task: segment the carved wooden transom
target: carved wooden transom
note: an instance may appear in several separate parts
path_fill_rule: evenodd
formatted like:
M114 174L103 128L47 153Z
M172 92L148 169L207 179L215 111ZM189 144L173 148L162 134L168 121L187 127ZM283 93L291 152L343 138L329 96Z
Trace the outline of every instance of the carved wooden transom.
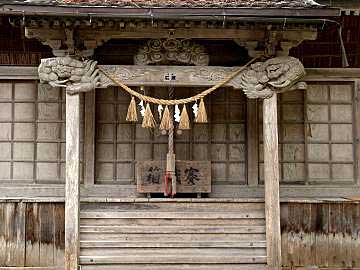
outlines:
M173 64L189 65L202 66L207 66L209 63L209 56L206 52L205 47L192 41L188 39L184 39L180 40L171 38L172 39L152 39L147 42L144 46L140 48L138 52L134 57L134 65L141 65L162 64L166 65Z

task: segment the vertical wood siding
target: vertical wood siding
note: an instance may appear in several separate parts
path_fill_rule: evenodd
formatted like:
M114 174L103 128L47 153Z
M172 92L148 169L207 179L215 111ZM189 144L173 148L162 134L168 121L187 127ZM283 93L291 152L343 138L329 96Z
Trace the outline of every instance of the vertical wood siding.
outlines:
M286 203L281 206L282 246L282 261L284 269L297 269L297 267L316 266L322 269L360 269L360 204L350 203L334 203L312 204Z
M297 269L360 269L360 204L352 203L282 203L281 208L282 243L282 261L284 270ZM63 266L64 246L64 203L21 203L9 202L0 204L0 269L7 267L41 267L48 269ZM117 225L103 219L98 219L87 218L82 220L83 231L93 228L88 226L102 224L108 226ZM104 240L95 236L102 232L94 234L82 233L83 247L90 246L94 243L101 244ZM154 221L144 220L139 223L130 219L126 221L123 219L122 226L136 224L140 226L155 225ZM168 220L169 225L182 224L179 220ZM166 270L180 269L172 265L163 265ZM152 269L147 265L138 264L141 269ZM88 265L86 269L100 269L93 265ZM108 264L106 269L119 269ZM104 203L102 207L104 212L109 211ZM230 269L244 269L228 265ZM205 269L219 269L214 266ZM111 234L102 234L106 236L111 238ZM156 230L158 226L149 226ZM122 219L116 219L118 223ZM131 241L127 244L131 246ZM161 241L157 244L161 246ZM196 269L204 269L200 267Z
M64 208L62 203L21 203L10 202L8 203L0 203L0 267L48 267L63 266L64 262Z

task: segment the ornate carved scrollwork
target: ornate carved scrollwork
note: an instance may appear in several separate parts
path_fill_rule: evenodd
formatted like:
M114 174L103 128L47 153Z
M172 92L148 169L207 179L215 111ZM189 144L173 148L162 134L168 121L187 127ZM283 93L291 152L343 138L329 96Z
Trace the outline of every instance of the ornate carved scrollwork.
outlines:
M163 40L161 39L151 39L144 45L134 57L134 65L145 65L161 63L179 63L185 65L207 66L209 63L209 55L205 53L205 48L201 45L197 44L191 40L185 39L184 40L170 39Z

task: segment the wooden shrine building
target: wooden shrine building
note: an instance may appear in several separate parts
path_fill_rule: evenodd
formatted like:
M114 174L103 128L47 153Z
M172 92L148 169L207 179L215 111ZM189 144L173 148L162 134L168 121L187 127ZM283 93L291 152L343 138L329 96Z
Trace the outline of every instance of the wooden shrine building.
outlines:
M40 270L44 269L87 270L198 270L360 269L360 104L360 5L356 1L272 0L28 0L0 1L0 270Z

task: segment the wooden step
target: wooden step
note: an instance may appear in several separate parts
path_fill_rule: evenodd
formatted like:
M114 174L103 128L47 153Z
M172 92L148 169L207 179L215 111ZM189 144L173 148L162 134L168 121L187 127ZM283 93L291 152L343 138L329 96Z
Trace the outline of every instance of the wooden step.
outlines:
M140 256L147 257L151 260L158 256L177 256L196 257L219 256L229 257L236 256L240 256L238 257L246 256L250 257L253 256L257 257L266 255L266 250L262 247L254 247L232 248L209 248L205 247L197 248L189 248L191 247L181 248L173 247L169 246L164 248L118 248L114 247L102 248L88 248L82 247L80 252L81 256L102 256L105 254L108 256Z
M238 269L250 270L261 269L266 262L265 212L264 203L193 203L189 202L177 203L145 203L107 203L83 204L80 213L80 261L84 269L93 270L103 269L146 270L205 269L209 270Z
M80 255L80 264L170 264L168 263L177 264L248 264L252 263L257 264L266 263L266 256L219 256L215 254L206 256L191 256L179 254L175 255L163 255L149 256L135 255L131 256L127 255L111 256L108 255L104 256L88 256Z
M218 241L222 242L239 241L265 241L265 233L257 234L169 234L164 237L164 234L150 234L146 233L132 234L102 234L86 233L82 232L80 235L80 241L95 241L99 240L104 241L142 241L147 242L151 241L160 242L164 241L179 242L208 241Z
M159 219L150 219L128 218L114 218L110 219L106 218L82 218L80 221L80 226L100 226L104 225L109 226L117 226L115 225L124 226L182 226L180 225L197 226L204 225L211 226L215 226L236 225L240 226L244 225L257 226L265 226L265 218L229 219L213 219L209 218L205 219L174 219L165 219L167 218Z
M84 270L105 270L103 269L110 270L195 270L254 270L266 270L266 264L202 264L204 265L199 264L193 265L195 264L117 264L113 265L109 264L105 265L97 264L99 265L82 265L81 269Z
M105 219L124 218L152 219L162 219L166 218L171 219L208 219L237 219L260 218L265 218L265 212L260 210L257 211L254 210L246 212L149 212L113 212L105 211L107 212L99 211L80 212L80 218L101 218Z
M158 202L136 203L138 202L130 203L127 202L123 203L81 203L81 212L99 211L106 212L116 212L120 211L129 212L134 212L138 211L143 212L180 211L178 212L189 211L194 211L198 212L202 211L209 212L209 211L214 212L228 212L232 211L237 212L245 212L253 210L264 210L264 203L235 203L231 202L225 203L222 202L218 203L194 202Z
M265 226L200 226L140 226L108 226L103 225L99 226L80 226L80 233L103 233L134 234L138 233L159 234L219 234L225 234L229 233L233 234L260 233L265 233Z
M266 248L266 242L262 241L226 242L210 241L204 242L206 241L188 242L178 242L162 241L157 242L153 241L149 242L137 241L132 242L126 241L81 241L79 245L83 248L110 248L108 247L117 248L124 248L128 247L135 248L188 248L253 248Z

